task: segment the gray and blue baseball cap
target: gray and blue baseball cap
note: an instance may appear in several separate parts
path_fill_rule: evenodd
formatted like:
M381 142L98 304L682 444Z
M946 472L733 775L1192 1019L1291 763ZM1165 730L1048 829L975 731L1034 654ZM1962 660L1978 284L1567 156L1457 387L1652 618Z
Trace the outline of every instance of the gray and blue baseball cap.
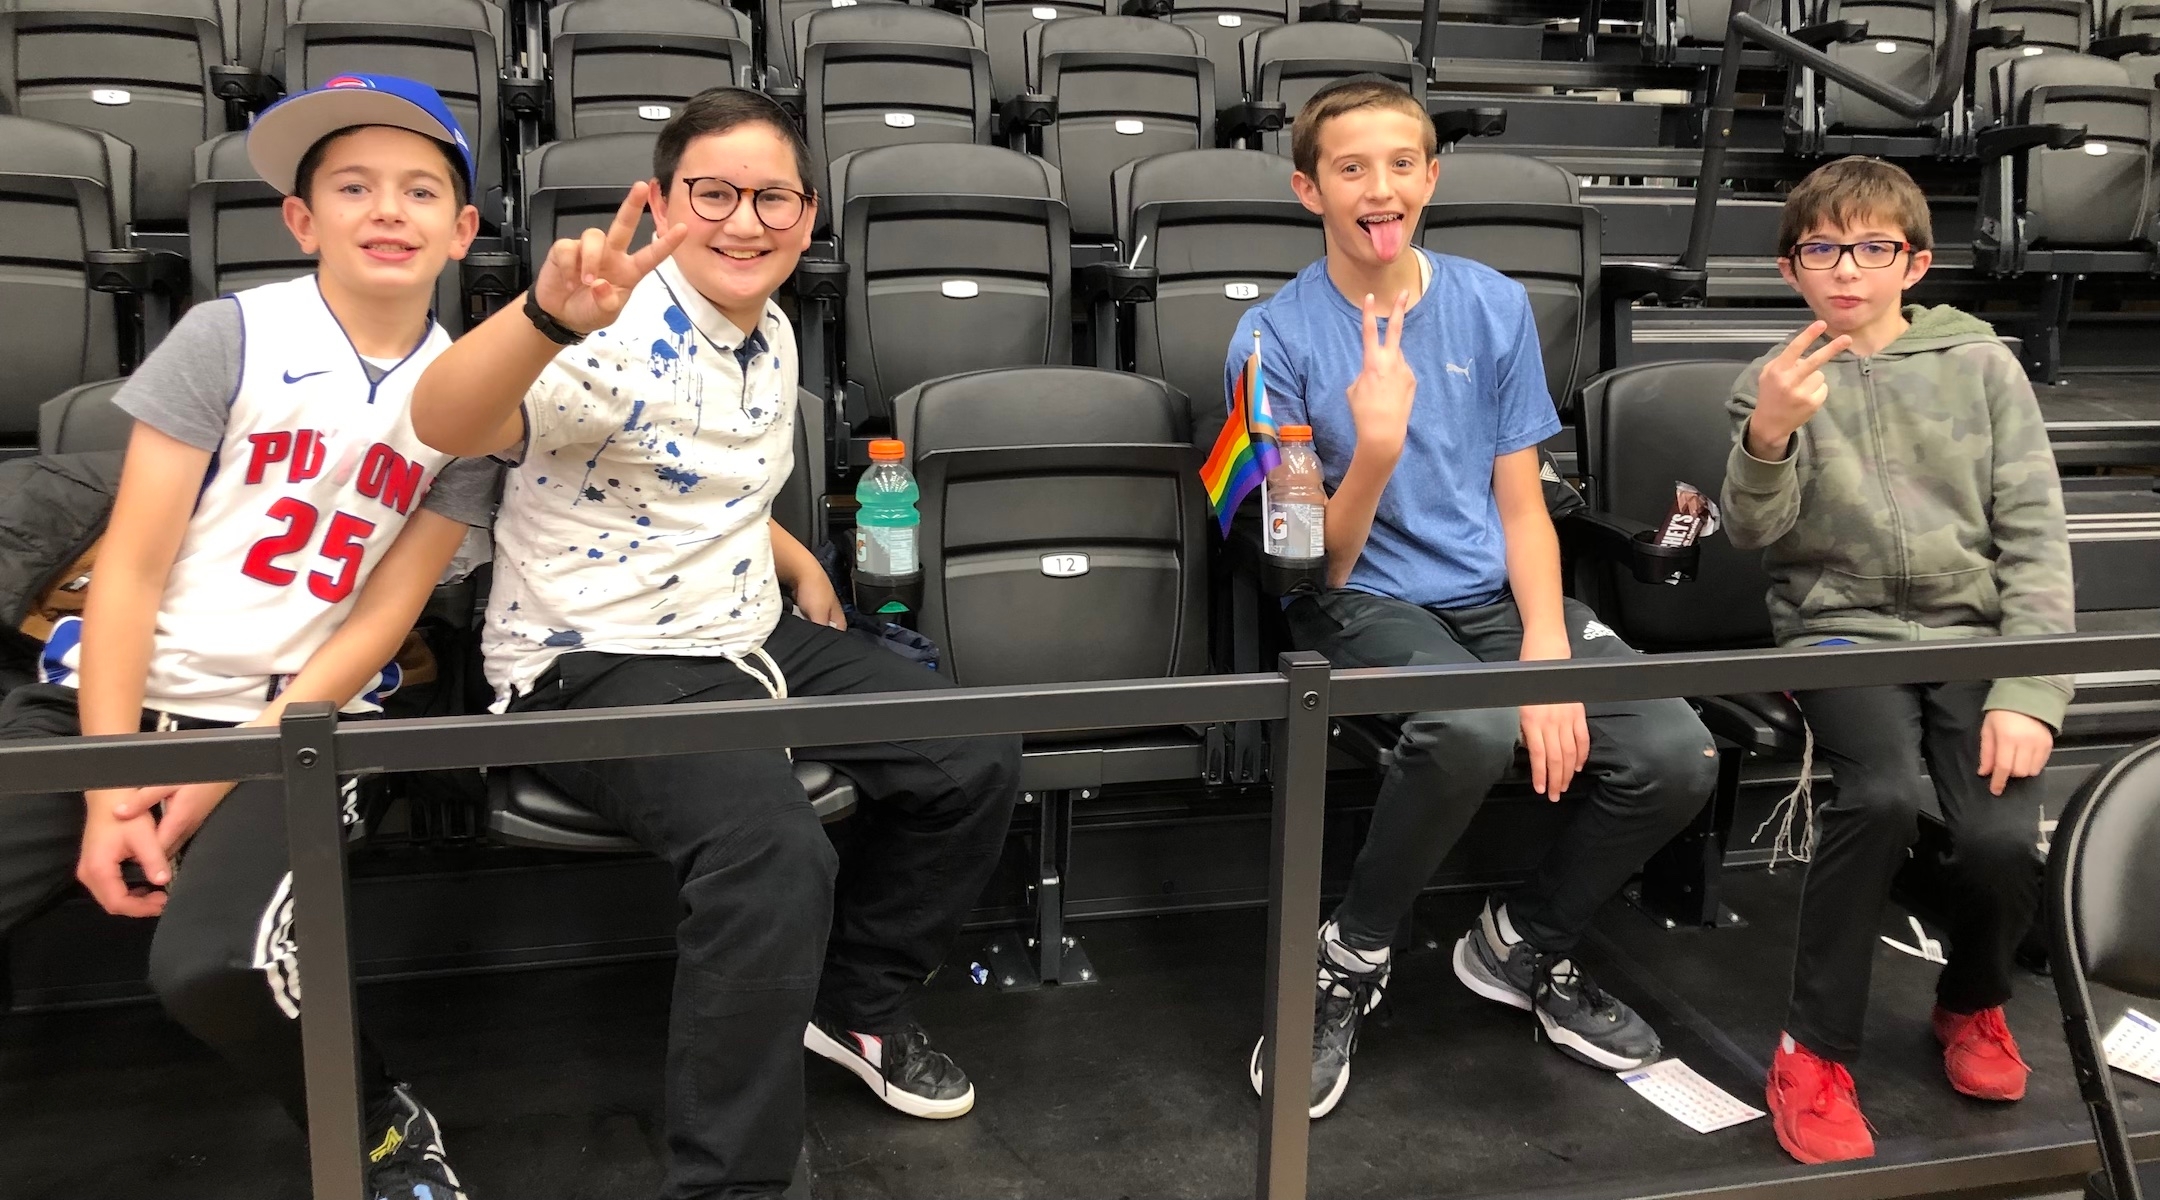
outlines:
M259 115L248 132L247 146L250 162L263 178L283 194L293 193L298 165L309 149L324 137L348 127L378 125L406 129L453 146L461 158L469 194L477 191L475 156L457 120L438 93L429 85L397 76L369 74L341 74L317 87L285 97Z

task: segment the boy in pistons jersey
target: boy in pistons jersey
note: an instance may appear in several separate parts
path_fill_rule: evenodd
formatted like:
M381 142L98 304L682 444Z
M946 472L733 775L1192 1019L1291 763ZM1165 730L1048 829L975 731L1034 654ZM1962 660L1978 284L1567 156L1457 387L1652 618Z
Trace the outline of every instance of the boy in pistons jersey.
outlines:
M414 435L407 409L414 381L450 339L429 313L436 282L448 259L462 258L477 231L472 156L454 118L431 88L391 76L345 76L272 106L254 124L247 145L255 169L286 194L282 217L303 250L319 257L318 273L195 306L118 393L115 403L136 421L82 619L66 619L48 641L40 682L15 689L0 707L0 739L274 724L290 703L331 700L349 713L373 713L396 682L395 653L470 527L489 522L496 478L492 464L436 453ZM171 1014L304 1120L305 1109L282 790L275 781L213 782L11 798L0 826L0 937L80 880L110 913L161 918L150 956L151 982ZM385 1073L370 1048L366 1068L370 1200L462 1199L433 1118ZM132 859L150 886L128 886L121 867Z

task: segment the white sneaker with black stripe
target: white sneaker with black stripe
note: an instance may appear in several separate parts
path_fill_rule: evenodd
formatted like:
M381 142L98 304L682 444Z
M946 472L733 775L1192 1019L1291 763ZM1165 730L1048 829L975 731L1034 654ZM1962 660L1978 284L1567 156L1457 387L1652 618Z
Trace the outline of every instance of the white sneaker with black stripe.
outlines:
M947 1119L962 1116L972 1109L976 1092L966 1074L946 1055L931 1047L926 1032L910 1018L900 1031L879 1035L848 1031L839 1022L819 1016L806 1026L804 1047L852 1072L889 1106L908 1115L931 1119Z

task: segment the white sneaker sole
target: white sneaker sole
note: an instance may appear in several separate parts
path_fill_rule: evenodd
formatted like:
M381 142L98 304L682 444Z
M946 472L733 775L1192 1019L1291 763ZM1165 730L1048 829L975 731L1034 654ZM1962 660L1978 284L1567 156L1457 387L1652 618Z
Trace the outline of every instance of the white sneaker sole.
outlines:
M888 1085L881 1073L860 1055L828 1035L814 1024L805 1024L804 1047L853 1073L890 1107L905 1114L926 1119L952 1119L970 1112L976 1099L972 1083L962 1096L949 1100L932 1100Z
M1308 1108L1309 1119L1317 1120L1327 1115L1335 1108L1346 1091L1350 1075L1350 1067L1347 1062L1329 1093L1318 1103ZM1264 1097L1264 1075L1261 1069L1260 1058L1265 1039L1257 1042L1248 1066L1248 1076L1255 1093Z
M1453 971L1461 983L1475 994L1526 1012L1534 1009L1531 998L1503 982L1492 979L1481 972L1474 961L1470 938L1482 935L1475 928L1464 934L1455 945L1452 956Z
M1531 998L1500 982L1494 981L1477 969L1469 939L1480 934L1474 929L1464 934L1455 946L1452 957L1454 971L1459 980L1475 994L1520 1010L1533 1012L1546 1037L1557 1049L1588 1064L1616 1071L1632 1070L1656 1059L1659 1055L1638 1058L1613 1054L1595 1046L1579 1035L1557 1025L1546 1013L1536 1010Z

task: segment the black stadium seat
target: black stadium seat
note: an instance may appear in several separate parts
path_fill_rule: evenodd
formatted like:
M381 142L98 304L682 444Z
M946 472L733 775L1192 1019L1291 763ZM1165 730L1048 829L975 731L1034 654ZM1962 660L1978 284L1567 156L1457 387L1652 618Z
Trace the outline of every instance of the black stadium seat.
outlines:
M504 65L504 12L483 0L290 0L290 14L284 27L279 77L290 91L315 87L342 73L383 73L416 79L433 87L460 122L477 161L479 185L474 201L491 224L502 220L502 132L499 87Z
M225 105L210 93L209 68L226 61L219 0L11 0L0 7L0 112L108 132L134 147L136 158L134 216L145 224L176 225L184 218L191 152L195 144L227 128Z
M557 239L580 236L586 228L608 228L620 207L627 189L637 180L651 177L656 132L624 132L596 135L541 145L528 155L525 162L528 274L537 273L541 259ZM649 210L643 214L633 244L643 244L651 238L652 218Z
M1799 68L1789 89L1787 128L1797 130L1796 152L1805 155L1869 154L1890 157L1926 157L1949 151L1961 133L1962 101L1944 116L1917 123L1809 70ZM1865 36L1856 41L1837 41L1823 48L1831 59L1910 94L1928 94L1936 47L1944 32L1943 0L1824 0L1815 18L1824 25L1847 21L1865 27Z
M1413 45L1391 32L1363 25L1334 22L1307 22L1269 27L1245 36L1239 47L1243 91L1249 100L1280 102L1284 107L1284 130L1260 134L1256 148L1288 156L1291 151L1288 124L1316 91L1339 79L1356 74L1376 74L1403 84L1422 105L1427 93L1426 73L1415 60Z
M1000 102L1026 90L1032 58L1026 50L1026 33L1046 22L1112 14L1114 6L1100 0L973 0L966 13L984 28L986 45L990 55L994 93Z
M39 409L37 427L37 449L40 454L53 454L126 449L134 421L114 404L113 400L125 379L109 379L78 385L45 402Z
M686 99L721 82L754 83L753 26L748 13L706 0L572 0L551 10L548 64L552 81L554 136L561 139L625 131L656 132Z
M795 35L802 83L804 127L815 168L825 172L833 161L849 153L878 147L930 143L990 143L994 110L982 29L964 18L933 9L873 4L810 12L797 20ZM830 210L820 209L821 225L834 218ZM824 194L829 179L812 181Z
M1286 158L1250 150L1198 150L1145 159L1119 169L1113 177L1119 243L1159 274L1153 301L1135 304L1129 316L1138 372L1167 380L1191 400L1197 441L1208 446L1224 418L1223 371L1230 340L1246 308L1270 296L1325 252L1320 219L1296 200L1289 184L1293 168Z
M121 247L128 217L125 187L132 166L129 146L110 135L23 117L0 115L0 312L0 362L7 363L5 382L0 382L0 445L24 445L37 427L37 408L48 398L82 382L110 377L119 372L117 309L113 298L89 289L83 272L90 253Z
M1581 202L1576 177L1544 160L1500 153L1480 152L1444 155L1434 195L1421 215L1418 242L1429 249L1475 260L1502 272L1526 287L1538 326L1547 382L1556 405L1565 415L1574 412L1577 393L1596 370L1602 349L1601 218L1596 208Z
M1219 108L1226 108L1242 99L1239 43L1245 37L1270 27L1291 23L1298 19L1299 9L1295 0L1168 0L1169 20L1191 29L1203 38L1214 66ZM1145 0L1128 0L1122 12L1145 6Z
M1055 98L1055 119L1041 130L1039 153L1062 172L1076 240L1107 241L1115 232L1110 180L1117 167L1150 155L1211 147L1215 140L1215 89L1204 43L1187 28L1136 17L1091 17L1040 22L1025 35L1031 66L1028 90Z
M1069 363L1071 359L1072 305L1069 222L1058 171L1040 159L995 147L953 144L927 144L860 151L833 162L830 197L840 257L847 263L844 347L849 420L859 430L889 422L892 398L928 378L995 367Z
M857 6L863 4L904 4L907 0L762 0L759 19L760 53L765 69L765 84L769 87L794 86L800 82L800 53L796 39L800 18L814 12Z

